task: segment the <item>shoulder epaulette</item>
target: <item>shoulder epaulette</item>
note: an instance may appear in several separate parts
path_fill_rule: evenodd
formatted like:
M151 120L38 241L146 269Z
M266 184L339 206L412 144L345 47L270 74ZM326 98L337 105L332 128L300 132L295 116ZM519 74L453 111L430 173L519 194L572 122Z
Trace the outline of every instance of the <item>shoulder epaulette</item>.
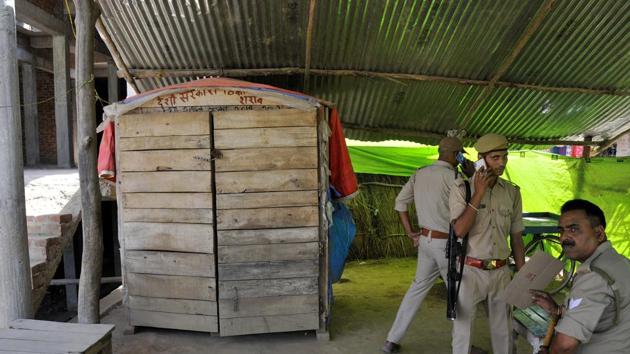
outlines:
M505 179L503 179L503 181L517 189L520 189L519 185L518 185L515 183L509 180Z

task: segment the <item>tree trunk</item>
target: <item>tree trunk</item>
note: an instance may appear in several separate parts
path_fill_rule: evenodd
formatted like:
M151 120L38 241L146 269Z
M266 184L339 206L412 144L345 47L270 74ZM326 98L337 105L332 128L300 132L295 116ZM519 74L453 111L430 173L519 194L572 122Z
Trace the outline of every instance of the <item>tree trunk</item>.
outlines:
M20 118L18 72L16 53L17 47L14 9L0 0L0 168L0 328L6 328L9 322L18 318L30 318L32 314L30 267L27 236L25 206L23 169L22 135Z
M82 263L79 286L78 311L78 323L100 323L99 308L100 282L103 252L101 209L101 200L97 172L97 163L95 99L93 68L94 29L96 20L93 1L87 1L77 0L76 5L76 22L77 28L76 51L76 77L79 159L79 168L81 195L82 213L83 248Z

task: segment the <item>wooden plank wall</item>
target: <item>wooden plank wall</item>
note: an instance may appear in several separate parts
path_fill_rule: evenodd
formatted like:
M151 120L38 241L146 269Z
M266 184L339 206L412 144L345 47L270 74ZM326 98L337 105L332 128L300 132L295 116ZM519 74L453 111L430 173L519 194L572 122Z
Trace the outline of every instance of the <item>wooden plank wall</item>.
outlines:
M218 231L217 249L219 281L219 318L221 335L233 335L317 329L319 325L319 262L318 155L316 111L307 112L289 109L270 111L239 111L214 113L214 144L223 156L215 161L217 227Z
M131 325L213 332L218 331L213 220L213 206L210 150L211 142L210 113L158 113L122 116L119 121L119 164L118 168L122 194L122 224L125 249L124 256L124 265Z

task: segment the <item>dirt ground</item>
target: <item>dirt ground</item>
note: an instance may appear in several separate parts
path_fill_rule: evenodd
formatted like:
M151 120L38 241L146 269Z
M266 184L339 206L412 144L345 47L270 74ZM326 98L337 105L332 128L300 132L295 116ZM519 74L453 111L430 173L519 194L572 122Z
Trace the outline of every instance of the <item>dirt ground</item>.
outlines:
M64 169L26 168L24 172L25 198L26 204L26 215L32 216L59 213L72 197L79 189L79 175L77 169Z
M117 324L113 337L114 353L219 353L223 354L260 353L289 354L334 353L381 353L380 349L396 313L398 306L412 279L415 271L415 258L360 262L351 262L347 266L341 283L334 285L335 302L332 309L331 341L318 340L313 332L301 332L225 337L212 336L208 334L182 331L142 328L135 335L124 335L128 316L123 306L115 307L101 322ZM445 317L445 291L443 283L437 283L429 294L402 342L403 353L450 353L451 324ZM478 311L474 332L473 345L490 351L490 343L487 319L484 311ZM518 353L531 353L531 348L522 338L518 340Z

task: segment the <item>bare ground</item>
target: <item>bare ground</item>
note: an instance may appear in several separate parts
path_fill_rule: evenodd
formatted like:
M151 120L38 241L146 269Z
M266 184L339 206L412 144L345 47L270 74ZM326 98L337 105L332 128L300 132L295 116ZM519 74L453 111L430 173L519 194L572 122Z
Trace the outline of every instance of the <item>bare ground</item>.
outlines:
M367 353L381 353L380 349L396 313L399 304L415 273L415 259L392 259L366 262L350 262L346 268L342 282L334 285L335 301L333 308L330 341L318 340L313 332L299 332L228 337L213 336L203 333L147 328L142 328L134 335L123 334L127 324L127 311L120 305L103 318L103 323L117 324L113 339L114 353L219 353L223 354L250 353L300 354L323 353L348 353L352 354ZM427 297L402 343L404 353L450 353L451 324L445 317L444 285L439 281ZM490 343L487 319L484 311L478 311L473 338L473 345L489 350ZM523 339L518 340L518 353L530 353L531 349Z

